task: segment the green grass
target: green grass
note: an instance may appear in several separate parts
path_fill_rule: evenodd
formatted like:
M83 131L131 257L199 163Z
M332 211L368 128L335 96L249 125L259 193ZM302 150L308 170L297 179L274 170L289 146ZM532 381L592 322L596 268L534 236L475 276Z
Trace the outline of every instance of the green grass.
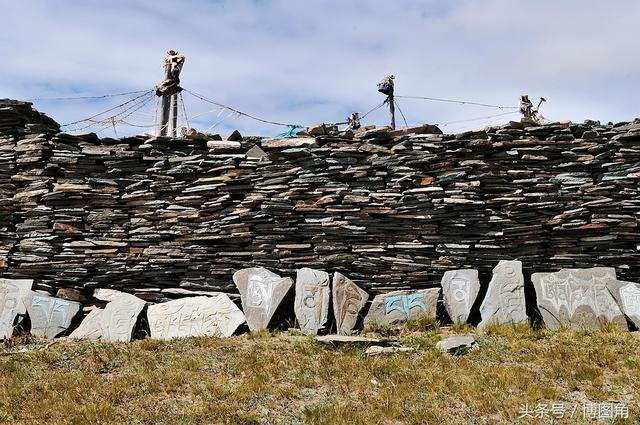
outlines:
M400 329L380 328L381 332L417 349L413 352L374 357L365 357L363 347L349 345L336 347L319 344L312 338L281 332L261 332L224 339L192 338L166 342L148 339L129 343L106 343L63 341L45 348L46 341L27 338L14 338L0 346L0 422L16 424L27 423L209 424L213 423L236 424L421 424L544 423L529 419L519 420L523 404L563 402L570 405L592 402L616 401L628 405L631 424L640 417L640 338L637 333L623 333L610 328L601 331L533 330L526 326L492 326L480 332L472 328L439 329L431 323L413 323ZM462 357L443 356L434 346L446 333L473 332L478 336L480 348ZM572 420L566 418L555 423L585 423L580 415Z

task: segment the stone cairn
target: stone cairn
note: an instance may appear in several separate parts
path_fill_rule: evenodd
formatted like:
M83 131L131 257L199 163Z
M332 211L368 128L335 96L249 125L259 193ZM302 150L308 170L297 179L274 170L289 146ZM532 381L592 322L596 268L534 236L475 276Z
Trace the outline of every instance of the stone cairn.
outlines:
M28 317L32 334L50 337L69 333L76 337L119 341L131 339L141 318L147 318L149 335L160 338L194 335L230 336L246 320L251 331L268 327L278 310L292 310L303 333L351 332L361 323L396 323L426 315L435 317L439 301L452 322L465 323L475 307L481 316L480 324L528 321L527 310L536 309L547 326L592 326L606 322L625 328L640 319L640 282L639 193L640 171L640 123L558 123L530 128L518 122L450 136L431 126L410 130L368 129L282 139L207 136L188 140L142 136L101 140L94 134L73 136L60 132L59 125L24 102L0 100L0 338L9 337L20 318ZM525 303L525 292L535 290L536 302ZM287 294L294 291L293 309Z

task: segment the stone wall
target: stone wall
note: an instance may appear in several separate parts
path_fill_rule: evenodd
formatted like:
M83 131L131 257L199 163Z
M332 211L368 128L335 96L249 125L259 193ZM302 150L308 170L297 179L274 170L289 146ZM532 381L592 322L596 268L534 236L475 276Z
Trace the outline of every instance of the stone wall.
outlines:
M438 285L445 270L476 268L485 287L499 259L521 259L528 286L530 273L599 266L614 266L620 279L640 282L640 123L604 125L594 122L526 127L516 121L501 127L455 135L419 134L373 130L362 133L276 140L247 138L237 142L138 137L117 140L88 135L76 136L60 133L56 123L31 109L29 104L0 100L0 277L35 279L35 288L53 293L59 288L115 287L154 300L177 293L176 288L236 292L231 276L237 269L259 265L291 278L300 266L340 272L371 292ZM255 145L261 146L268 157L245 153Z

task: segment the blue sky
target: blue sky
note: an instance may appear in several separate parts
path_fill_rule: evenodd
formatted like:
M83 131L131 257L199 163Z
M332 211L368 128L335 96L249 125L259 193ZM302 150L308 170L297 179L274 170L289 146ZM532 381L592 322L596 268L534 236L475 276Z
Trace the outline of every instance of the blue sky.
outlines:
M200 0L80 1L0 0L4 24L0 28L0 52L7 62L0 69L0 97L24 99L103 94L149 89L161 81L164 52L173 48L188 56L182 75L183 87L254 115L276 121L306 125L344 120L351 111L365 112L384 100L374 86L385 74L396 74L396 94L467 100L504 105L516 105L519 94L528 93L533 100L544 95L543 115L552 120L628 121L640 115L638 106L640 58L637 47L640 36L640 1L547 0L423 1L404 0L210 1ZM464 120L494 115L505 111L472 106L398 99L410 125ZM198 116L194 124L202 130L222 120L214 131L225 133L237 128L244 134L274 135L284 129L244 118L237 119L185 93L184 98L188 116ZM64 124L87 117L128 99L124 97L95 101L34 101L37 108ZM447 125L444 130L456 132L510 119L506 116ZM142 125L154 124L154 101L126 119L130 123ZM388 115L382 108L367 117L366 123L384 125ZM119 135L135 133L143 128L118 128ZM100 135L113 136L113 130L106 129Z

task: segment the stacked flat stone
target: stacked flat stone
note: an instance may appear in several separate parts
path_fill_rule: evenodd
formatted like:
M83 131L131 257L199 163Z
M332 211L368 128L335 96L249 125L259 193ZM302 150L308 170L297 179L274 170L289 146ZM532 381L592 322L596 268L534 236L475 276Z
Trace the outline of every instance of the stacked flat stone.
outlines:
M326 136L283 139L191 140L142 136L102 140L92 134L73 136L61 133L55 123L31 109L29 104L1 101L0 114L0 216L10 219L0 224L0 277L34 279L34 289L55 295L61 287L90 295L93 288L109 286L154 301L202 292L238 293L230 275L247 266L264 267L282 276L295 276L297 269L305 267L341 273L373 295L390 291L437 287L445 271L469 268L478 269L481 282L488 282L493 268L500 259L516 258L522 261L524 275L564 268L615 267L621 280L640 282L639 203L640 161L640 122L615 125L558 123L532 128L515 122L481 131L446 136L433 128L421 129L432 134L410 134L380 129Z

